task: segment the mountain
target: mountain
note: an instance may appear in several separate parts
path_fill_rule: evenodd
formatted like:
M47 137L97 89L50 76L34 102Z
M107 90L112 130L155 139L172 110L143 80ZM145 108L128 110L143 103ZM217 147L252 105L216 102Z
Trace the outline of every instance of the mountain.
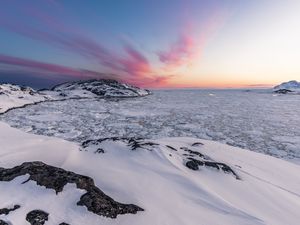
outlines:
M291 81L282 83L281 84L274 87L274 92L277 93L283 94L292 93L300 93L300 82L298 82L294 80Z
M17 85L11 84L0 84L0 113L3 113L12 108L18 107L22 107L28 104L34 104L39 102L48 101L55 101L66 100L70 98L96 98L100 97L107 98L118 97L116 98L135 97L142 97L150 94L150 91L136 87L113 80L88 80L86 81L81 81L71 82L60 84L56 86L49 90L47 89L39 90L37 91L29 87L25 87Z
M20 107L25 105L48 100L52 97L46 95L34 90L33 89L29 87L25 87L17 85L9 84L0 84L0 113L2 113L8 110L13 107Z
M63 224L81 225L86 224L92 225L101 224L143 225L164 224L180 225L184 224L193 225L201 224L212 225L260 225L265 224L280 225L284 224L295 225L300 221L299 209L300 205L300 166L277 158L210 141L192 138L170 138L151 140L142 139L112 138L94 139L88 140L79 145L64 140L25 133L0 122L0 224L30 224L44 224L48 225Z
M101 79L103 80L87 80L83 81L69 82L55 86L50 90L57 92L62 96L67 97L139 97L149 95L150 91L142 89L136 87L113 80L107 80Z

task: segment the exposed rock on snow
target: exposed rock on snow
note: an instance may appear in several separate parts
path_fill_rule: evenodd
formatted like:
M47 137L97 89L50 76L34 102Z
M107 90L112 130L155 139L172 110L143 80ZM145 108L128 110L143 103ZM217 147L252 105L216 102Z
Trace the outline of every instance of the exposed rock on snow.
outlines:
M20 208L20 205L15 205L11 208L6 208L0 209L0 215L5 214L3 215L7 215L12 211L14 211Z
M84 195L82 195L79 202L77 202L77 205L86 206L88 210L96 214L103 216L112 218L116 218L120 214L125 214L130 213L134 214L138 211L143 211L143 209L139 207L132 204L125 204L119 203L115 201L111 198L103 193L100 189L96 187L92 178L61 169L56 167L50 166L41 162L26 162L19 166L9 169L0 168L0 181L11 181L17 177L27 174L30 175L27 181L22 183L25 183L31 180L36 181L37 185L44 186L47 188L52 189L56 191L56 193L62 192L65 185L69 183L75 183L77 188L87 191Z
M41 210L34 210L30 212L26 215L26 220L32 225L44 225L47 220L48 222L48 216L49 214Z
M291 80L293 81L285 82L283 83L274 87L274 92L277 93L281 94L296 93L300 93L300 82L294 81L296 80Z
M0 225L11 225L5 221L0 219Z
M131 151L138 150L145 150L154 151L158 148L165 149L168 155L172 157L175 153L177 158L180 158L183 164L190 169L195 170L199 170L204 167L211 168L218 170L221 170L226 173L233 175L236 179L240 179L236 172L224 163L215 161L208 156L203 154L199 151L204 144L199 142L192 143L189 147L183 146L177 149L171 145L155 143L154 141L140 138L124 138L113 137L109 138L104 138L93 140L89 140L85 141L81 144L82 148L80 149L87 151L91 151L95 153L105 153L111 150L108 148L113 148L121 145Z
M83 81L69 82L63 84L57 85L50 90L60 93L58 94L62 97L78 97L76 96L85 97L137 97L149 95L150 91L142 89L126 84L124 84L114 80L87 80Z
M84 141L81 145L84 150L94 149L95 150L94 153L103 153L106 151L102 148L98 146L100 146L104 143L102 142L122 142L127 145L130 149L131 150L138 150L136 149L141 148L152 151L151 150L153 149L151 147L159 144L140 138L134 138L116 137L112 137L108 138L102 138L94 140L88 140Z

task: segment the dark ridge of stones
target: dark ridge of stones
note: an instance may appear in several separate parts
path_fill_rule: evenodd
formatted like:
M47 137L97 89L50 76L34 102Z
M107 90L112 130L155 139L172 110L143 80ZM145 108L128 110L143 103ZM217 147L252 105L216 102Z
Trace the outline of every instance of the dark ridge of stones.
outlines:
M98 149L93 153L105 153L104 149L100 148L96 148Z
M184 150L186 152L190 153L191 155L195 155L201 157L199 158L204 158L205 160L206 156L201 153L197 151L190 150L189 148L185 147L180 147L180 149Z
M196 142L194 143L190 146L197 147L195 146L200 146L204 145L204 144L200 142Z
M237 180L238 180L242 179L236 174L236 172L227 165L223 163L211 161L199 160L192 158L187 158L188 160L186 163L186 165L189 169L194 170L199 170L199 166L204 166L214 168L218 170L220 170L220 168L223 172L232 174Z
M283 94L291 93L294 92L288 89L280 89L275 91L274 92L274 93Z
M63 222L63 223L58 224L60 225L70 225L70 224Z
M37 185L43 186L47 188L55 190L57 193L61 192L66 184L70 183L74 183L78 189L86 190L85 194L81 196L80 201L76 204L82 206L86 206L88 210L98 215L107 217L114 218L121 214L135 214L139 211L143 211L143 209L135 205L131 204L123 204L115 201L110 197L108 196L97 187L95 185L93 179L87 176L80 175L66 170L45 164L42 162L26 162L22 164L13 168L8 169L0 168L0 181L10 181L19 176L29 174L29 179L23 183L25 183L31 180L36 181Z
M83 142L82 143L81 145L83 149L85 149L89 147L91 145L96 145L96 146L106 141L114 141L112 142L118 141L122 141L126 143L133 151L138 149L141 148L151 151L152 150L146 147L150 147L158 145L160 144L158 144L153 142L145 141L141 138L134 138L116 137L110 137L108 138L102 138L94 140L87 140ZM100 149L102 148L97 148ZM102 150L104 151L103 148ZM94 152L97 153L99 152Z
M177 149L169 145L166 145L166 147L174 151L177 151Z
M14 205L13 208L6 208L0 209L0 215L5 214L3 215L7 215L12 211L14 211L20 208L20 205Z
M5 221L0 219L0 225L11 225Z
M32 225L44 225L47 220L48 222L48 216L49 214L41 210L32 210L34 211L30 211L26 216L26 220Z
M151 146L149 147L154 146L159 145L159 144L151 142L145 142L142 140L130 138L128 141L128 146L132 147L131 148L131 150L135 150L139 148L143 148L149 150L151 150L144 147L149 146Z

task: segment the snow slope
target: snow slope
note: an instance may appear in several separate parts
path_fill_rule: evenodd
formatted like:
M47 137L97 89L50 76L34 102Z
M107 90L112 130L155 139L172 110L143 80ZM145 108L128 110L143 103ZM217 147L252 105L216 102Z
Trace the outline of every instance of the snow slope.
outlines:
M300 166L276 158L214 142L191 138L170 138L155 140L140 140L133 151L133 144L129 145L128 140L93 140L86 142L81 146L55 138L46 137L25 133L0 122L0 167L10 168L26 161L42 161L48 164L91 177L95 180L96 185L108 195L120 202L136 204L146 210L135 214L119 215L116 219L112 219L96 215L88 211L83 207L75 205L82 191L71 184L67 184L62 192L56 195L55 191L38 185L32 181L22 184L28 176L18 177L9 182L0 182L0 208L12 206L19 203L20 208L6 215L0 215L0 219L19 225L28 224L25 220L25 216L30 210L39 209L49 213L49 220L46 225L58 224L64 222L74 225L90 224L155 225L193 225L203 224L208 225L279 224L298 225L300 220ZM189 157L201 158L198 153L203 154L206 160L224 163L232 168L241 179L237 179L232 174L206 166L199 166L199 170L192 170L187 167L186 163Z
M29 87L22 87L17 85L9 84L1 84L0 87L0 113L2 113L13 107L18 107L36 102L39 102L47 100L51 97L50 96L42 94L36 91Z

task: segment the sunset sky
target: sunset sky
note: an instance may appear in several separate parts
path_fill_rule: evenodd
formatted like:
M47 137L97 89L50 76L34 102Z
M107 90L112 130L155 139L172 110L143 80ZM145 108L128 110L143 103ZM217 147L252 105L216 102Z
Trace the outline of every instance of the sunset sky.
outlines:
M143 87L157 88L202 87L207 88L248 87L269 87L284 81L300 79L300 1L280 0L253 0L249 1L239 0L136 0L25 0L1 0L0 8L0 81L18 83L40 87L44 87L68 80L98 78L113 78Z

